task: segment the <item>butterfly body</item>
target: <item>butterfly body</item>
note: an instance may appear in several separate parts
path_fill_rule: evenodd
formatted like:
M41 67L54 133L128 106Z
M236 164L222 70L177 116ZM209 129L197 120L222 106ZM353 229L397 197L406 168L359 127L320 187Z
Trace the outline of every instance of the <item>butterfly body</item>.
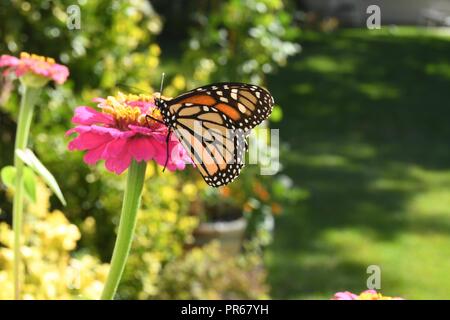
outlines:
M156 105L161 112L165 125L169 128L169 132L173 132L189 154L205 180L211 186L218 187L229 183L235 179L244 165L244 154L247 148L246 138L251 129L266 119L271 113L274 101L272 96L264 89L254 85L239 83L217 83L197 88L187 92L173 99L167 100L163 98L156 99Z

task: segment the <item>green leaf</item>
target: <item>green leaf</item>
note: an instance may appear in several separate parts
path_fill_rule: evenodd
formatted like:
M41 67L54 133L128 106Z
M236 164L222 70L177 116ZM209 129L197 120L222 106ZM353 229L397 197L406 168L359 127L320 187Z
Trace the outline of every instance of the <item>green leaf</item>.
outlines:
M34 172L28 167L24 167L23 177L25 193L31 202L36 202L36 176Z
M55 194L63 205L65 206L66 202L61 190L55 178L50 172L40 161L30 149L26 149L22 150L18 149L16 151L17 156L42 178L48 186Z
M33 171L29 167L24 167L23 177L25 193L29 200L36 203L36 177ZM7 188L14 190L15 189L16 169L14 166L7 166L2 169L0 174L3 184L5 184Z
M2 183L8 188L14 188L16 172L16 168L13 166L6 166L1 169L0 175Z

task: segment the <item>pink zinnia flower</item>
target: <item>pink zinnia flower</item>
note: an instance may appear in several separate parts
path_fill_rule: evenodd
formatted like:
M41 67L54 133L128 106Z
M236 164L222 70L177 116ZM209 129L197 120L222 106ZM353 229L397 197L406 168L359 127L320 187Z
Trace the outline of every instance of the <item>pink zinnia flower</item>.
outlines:
M8 55L4 55L0 56L0 67L7 67L3 73L5 75L14 72L19 77L29 74L38 75L36 76L42 77L47 80L53 80L57 83L60 84L64 83L69 75L69 71L66 66L55 63L54 59L33 54L29 54L25 52L21 52L20 58Z
M348 291L344 291L346 292L337 292L332 299L333 300L355 300L359 297L357 295L352 293Z
M85 106L76 107L72 122L77 125L65 134L79 133L77 137L69 143L68 150L86 150L84 161L91 165L100 160L105 160L105 166L110 171L119 174L126 170L134 159L139 162L154 159L160 166L166 163L167 149L166 139L168 130L166 126L154 120L146 119L146 114L161 121L162 117L155 105L153 97L144 95L127 95L120 93L114 97L110 96L106 99L100 98L93 99L97 103L102 112L97 111L92 108ZM190 157L174 135L172 134L169 143L169 158L167 166L168 170L184 169L186 163L191 163Z
M364 291L358 295L352 293L348 291L342 292L337 292L332 299L333 300L403 300L402 298L398 297L394 297L384 296L380 293L379 293L375 290L367 290L365 291Z

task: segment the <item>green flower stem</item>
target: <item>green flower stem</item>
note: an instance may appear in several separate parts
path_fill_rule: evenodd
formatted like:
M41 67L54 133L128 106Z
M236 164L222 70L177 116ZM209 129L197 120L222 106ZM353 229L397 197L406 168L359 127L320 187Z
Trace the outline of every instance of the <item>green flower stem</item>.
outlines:
M118 233L111 261L109 273L101 297L102 300L109 300L113 299L122 276L130 250L136 224L138 207L139 208L145 175L146 165L146 161L138 162L133 160L128 170L127 184L124 195Z
M13 221L14 243L13 242L14 254L13 272L14 280L14 299L20 299L20 291L21 283L20 278L21 254L20 250L21 246L21 233L23 221L24 180L23 182L23 176L24 164L20 158L14 153L14 164L16 168L15 189L13 204ZM34 88L24 85L19 114L15 142L15 150L20 149L25 149L27 145L31 122L33 115L35 102L40 90L39 88Z

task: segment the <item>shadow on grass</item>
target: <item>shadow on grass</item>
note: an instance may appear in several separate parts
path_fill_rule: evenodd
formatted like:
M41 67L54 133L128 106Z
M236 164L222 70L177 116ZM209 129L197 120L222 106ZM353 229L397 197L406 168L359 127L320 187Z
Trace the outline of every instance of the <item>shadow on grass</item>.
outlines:
M293 178L297 186L309 190L310 198L287 209L287 213L277 220L275 240L269 252L271 282L274 298L292 298L325 297L338 290L364 291L368 263L400 265L403 245L398 238L407 233L443 233L450 242L450 211L445 210L437 215L424 216L409 203L420 193L444 187L450 188L450 176L439 183L434 177L428 182L415 173L430 170L449 170L450 156L449 100L450 66L450 37L442 38L410 32L405 36L400 29L393 34L387 32L373 33L361 30L346 30L333 34L305 33L302 53L276 76L269 80L269 86L284 112L284 119L280 124L281 141L287 144L288 151L282 154L284 172ZM351 252L354 248L350 245L336 246L336 241L327 238L328 232L354 231L360 235L351 239L362 242L357 249L365 252ZM366 253L385 241L395 254L388 257L377 251L373 255ZM384 274L383 279L391 288L402 290L397 276ZM371 234L371 243L364 244L364 233ZM317 264L310 262L320 256Z

